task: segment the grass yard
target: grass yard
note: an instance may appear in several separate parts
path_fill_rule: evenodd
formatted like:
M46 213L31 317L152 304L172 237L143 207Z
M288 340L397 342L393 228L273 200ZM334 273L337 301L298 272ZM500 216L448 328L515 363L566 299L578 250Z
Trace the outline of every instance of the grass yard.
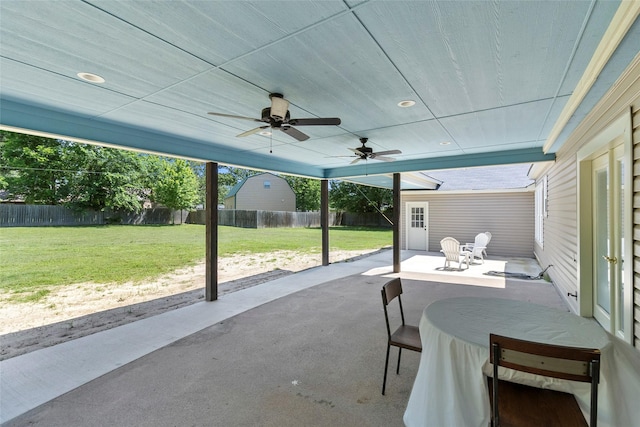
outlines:
M201 225L181 225L177 226L121 226L0 228L0 291L15 293L14 301L35 301L47 295L52 287L84 282L113 283L136 282L157 277L175 270L201 262L205 256L205 227ZM264 253L276 250L288 250L306 253L321 253L321 229L311 228L248 229L219 226L219 256L250 253ZM350 250L375 249L392 245L392 231L387 229L337 227L329 229L331 250Z

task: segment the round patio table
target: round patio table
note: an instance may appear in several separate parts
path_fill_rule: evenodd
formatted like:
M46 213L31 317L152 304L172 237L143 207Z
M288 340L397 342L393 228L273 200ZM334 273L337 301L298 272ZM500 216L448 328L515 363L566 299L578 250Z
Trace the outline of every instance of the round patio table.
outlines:
M493 373L489 360L489 334L493 333L527 340L575 347L598 348L602 353L599 393L598 419L601 426L612 426L612 409L615 405L610 392L611 385L607 378L612 354L610 336L594 321L565 311L526 302L493 298L475 298L463 297L436 301L424 309L419 326L423 347L419 368L403 419L407 426L466 426L488 427L490 420L490 406L488 394L487 377ZM549 388L574 394L582 410L587 412L590 402L590 385L539 376L505 369L505 379L543 388Z

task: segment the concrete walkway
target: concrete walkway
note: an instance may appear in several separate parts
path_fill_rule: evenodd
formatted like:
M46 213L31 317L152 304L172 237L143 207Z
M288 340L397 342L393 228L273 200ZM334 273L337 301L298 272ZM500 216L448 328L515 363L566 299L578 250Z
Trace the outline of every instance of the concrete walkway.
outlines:
M311 269L226 295L215 302L202 302L125 325L0 362L0 422L4 423L49 401L150 353L169 345L183 338L259 306L317 285L354 275L392 277L392 251L384 251L352 262L343 262ZM489 270L506 271L510 264L520 272L535 275L541 270L534 260L511 262L507 260L488 260L481 266L476 265L465 271L443 271L441 267L444 259L440 254L404 251L401 277L409 279L420 277L424 280L433 280L433 276L441 283L458 283L498 288L504 287L505 279L484 275Z

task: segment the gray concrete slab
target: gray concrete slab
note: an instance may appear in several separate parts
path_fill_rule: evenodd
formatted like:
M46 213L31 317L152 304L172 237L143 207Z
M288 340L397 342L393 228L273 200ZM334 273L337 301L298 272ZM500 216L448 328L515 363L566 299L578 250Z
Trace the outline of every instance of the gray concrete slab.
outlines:
M379 397L386 339L379 292L381 285L392 276L392 253L388 251L354 261L315 268L227 295L213 303L203 302L79 339L0 362L0 418L8 425L338 425L399 425L417 367L417 356L405 351L401 381L390 377L387 396ZM469 295L488 295L527 300L566 309L552 285L543 281L521 281L483 276L487 268L505 268L508 260L472 267L469 271L436 273L443 258L438 254L403 252L402 276L408 297L404 300L409 322L417 324L422 310L430 301L450 296ZM432 274L442 280L433 281Z

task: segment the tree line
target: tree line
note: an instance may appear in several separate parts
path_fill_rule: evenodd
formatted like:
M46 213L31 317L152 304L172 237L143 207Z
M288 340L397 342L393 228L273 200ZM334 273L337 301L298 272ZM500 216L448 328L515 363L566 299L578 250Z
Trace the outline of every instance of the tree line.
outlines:
M206 188L205 177L205 163L155 155L12 132L0 131L0 189L3 193L2 199L18 199L30 204L63 205L70 208L80 210L90 209L100 211L107 209L140 212L146 201L162 205L175 210L192 209L199 205L204 205ZM349 182L330 181L330 205L332 209L357 213L383 211L391 205L392 195L390 190L357 185ZM296 195L296 210L301 211L317 211L320 207L320 180L282 175ZM260 172L252 170L223 166L219 166L218 184L218 199L221 204L231 188L243 180Z

